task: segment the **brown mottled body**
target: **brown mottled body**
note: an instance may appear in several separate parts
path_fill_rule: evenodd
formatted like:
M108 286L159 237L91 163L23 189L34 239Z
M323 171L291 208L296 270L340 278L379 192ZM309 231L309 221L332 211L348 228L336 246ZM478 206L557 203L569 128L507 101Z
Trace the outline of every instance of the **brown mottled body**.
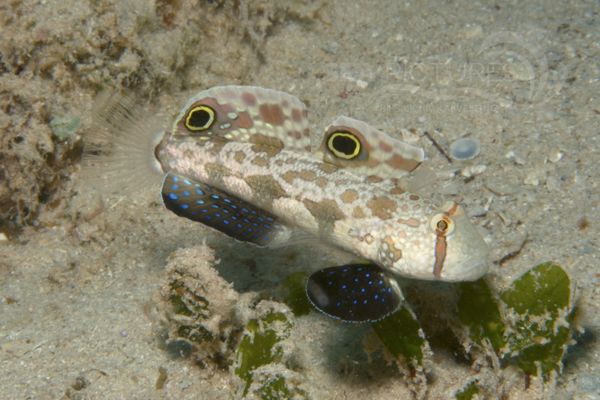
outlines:
M320 139L311 141L304 104L295 97L285 93L256 87L226 86L206 90L189 100L155 151L163 171L175 173L227 193L269 213L287 226L300 229L395 273L414 278L452 281L477 279L487 271L487 247L460 207L453 203L441 208L434 207L428 200L406 191L398 185L398 177L415 169L424 159L423 150L393 138L363 122L340 116L326 129Z
M428 232L428 216L435 211L431 203L410 193L392 194L384 186L371 183L341 167L331 166L322 169L323 164L309 153L263 145L259 147L240 142L200 142L186 138L173 138L160 146L158 155L164 170L173 171L227 192L253 204L275 215L285 224L303 229L349 251L358 253L364 258L376 260L390 269L402 259L402 248L408 247L413 248L427 245L418 239ZM393 243L389 233L393 233L397 240ZM391 256L380 248L390 249ZM405 207L406 203L414 206Z

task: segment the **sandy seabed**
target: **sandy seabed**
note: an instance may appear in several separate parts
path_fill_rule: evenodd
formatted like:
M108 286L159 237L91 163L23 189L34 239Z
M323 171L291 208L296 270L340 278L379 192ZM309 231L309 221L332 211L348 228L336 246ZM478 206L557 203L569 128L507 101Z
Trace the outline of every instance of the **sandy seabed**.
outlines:
M551 259L564 267L574 280L585 332L567 356L564 370L555 385L526 384L524 377L506 372L487 389L506 398L600 399L600 346L595 339L600 323L600 283L598 242L600 77L600 6L594 1L571 2L547 1L507 4L496 2L300 1L101 0L95 1L7 0L0 3L0 232L0 399L126 399L171 398L210 399L235 398L239 383L229 369L208 365L203 368L168 354L161 338L160 291L165 284L167 259L178 249L193 248L206 241L220 260L216 270L240 293L267 292L293 271L317 269L336 262L335 254L324 248L308 250L300 244L272 252L250 248L164 211L155 187L112 195L80 173L82 148L96 138L91 112L95 97L104 88L123 88L147 108L172 116L193 92L216 85L245 84L275 88L297 95L309 106L312 127L317 132L337 115L348 115L366 121L395 136L404 128L430 132L443 149L462 136L478 139L482 152L473 161L449 163L424 135L414 137L425 150L436 179L420 190L437 201L456 200L464 204L492 249L491 281L501 288L534 265ZM435 348L429 383L415 392L402 373L373 367L360 349L369 327L339 324L313 312L297 319L292 333L303 387L314 399L348 399L451 398L474 374L496 376L491 365L478 365L478 370Z

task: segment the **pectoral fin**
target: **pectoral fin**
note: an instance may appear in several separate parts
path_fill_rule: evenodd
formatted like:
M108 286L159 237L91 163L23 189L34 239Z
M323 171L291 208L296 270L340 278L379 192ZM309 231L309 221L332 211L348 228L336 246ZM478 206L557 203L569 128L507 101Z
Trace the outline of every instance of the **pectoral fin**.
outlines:
M403 301L403 296L394 278L385 272L379 267L373 264L351 264L322 269L314 273L309 277L306 288L307 295L314 307L328 316L348 322L371 322L379 320L396 311Z
M275 216L243 200L210 186L173 173L168 173L164 180L162 188L162 196L165 207L179 216L207 225L235 239L263 246L278 240L287 232L286 228L277 222Z

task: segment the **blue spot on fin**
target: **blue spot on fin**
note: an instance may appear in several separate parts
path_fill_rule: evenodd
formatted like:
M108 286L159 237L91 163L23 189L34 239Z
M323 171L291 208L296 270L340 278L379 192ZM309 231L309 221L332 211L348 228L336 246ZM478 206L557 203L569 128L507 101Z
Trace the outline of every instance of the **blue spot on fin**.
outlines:
M200 182L196 182L184 176L168 173L164 179L161 194L165 207L179 216L207 225L235 239L263 246L272 241L276 234L282 227L276 220L275 216L247 202L227 193Z
M306 288L307 296L314 307L328 316L348 322L371 322L379 320L396 311L401 305L403 297L393 277L376 265L372 264L351 264L326 268L315 272L309 277ZM373 286L373 278L384 283Z

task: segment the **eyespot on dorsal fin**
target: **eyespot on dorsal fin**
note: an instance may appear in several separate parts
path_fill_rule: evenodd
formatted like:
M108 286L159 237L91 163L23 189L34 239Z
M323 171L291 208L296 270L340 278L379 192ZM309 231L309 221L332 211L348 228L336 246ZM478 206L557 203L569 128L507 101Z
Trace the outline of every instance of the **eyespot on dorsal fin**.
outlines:
M182 109L175 121L172 129L173 135L184 136L192 136L207 140L213 138L226 140L255 143L261 145L299 149L307 152L310 148L310 134L308 123L306 106L295 96L276 90L250 86L218 86L200 92L191 98Z
M413 171L425 158L423 149L413 146L394 138L362 121L344 116L339 116L324 130L319 147L315 149L315 154L325 162L346 168L366 177L375 177L385 180L399 177Z

